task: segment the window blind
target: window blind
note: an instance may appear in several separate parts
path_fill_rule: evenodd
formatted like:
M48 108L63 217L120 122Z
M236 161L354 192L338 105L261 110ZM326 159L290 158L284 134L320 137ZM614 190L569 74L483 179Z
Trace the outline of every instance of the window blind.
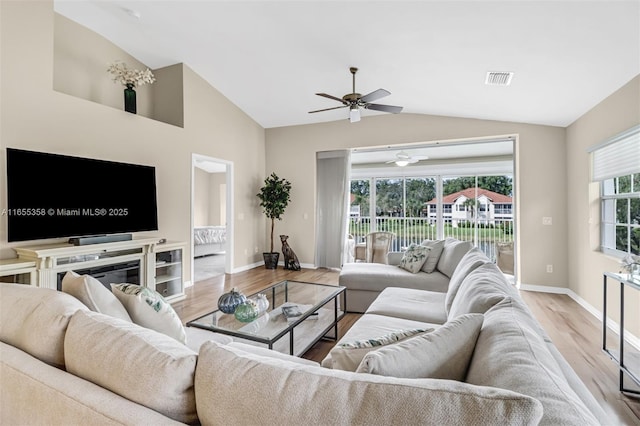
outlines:
M615 177L633 174L640 173L640 125L638 125L588 150L592 153L592 181L601 181Z

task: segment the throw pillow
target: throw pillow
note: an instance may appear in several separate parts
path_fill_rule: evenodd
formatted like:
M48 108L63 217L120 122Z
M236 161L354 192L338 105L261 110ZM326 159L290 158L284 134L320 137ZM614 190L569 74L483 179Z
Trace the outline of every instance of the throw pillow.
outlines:
M108 315L131 322L131 318L122 304L113 293L106 288L100 281L88 275L80 275L72 271L68 271L64 276L61 284L61 288L63 292L75 297L88 307L92 311Z
M73 315L69 323L64 339L64 349L67 371L72 374L139 404L161 413L179 422L190 424L199 424L196 410L194 388L194 377L197 360L197 353L169 337L133 323L90 311L80 311ZM102 403L98 393L91 396L97 405ZM78 420L77 424L86 424L90 423ZM149 424L154 422L143 422Z
M183 343L186 344L186 333L181 321L172 306L157 292L146 287L133 284L122 283L124 284L111 284L112 291L124 306L134 323L170 336Z
M383 346L398 342L421 333L432 331L434 329L408 329L406 330L400 330L375 338L350 342L338 343L330 352L332 363L332 368L340 370L355 371L365 355L369 352Z
M399 267L408 271L415 274L421 270L421 268L427 259L431 248L419 245L414 244L412 243L407 249L404 253L399 265Z
M356 372L403 378L423 378L444 379L460 381L464 380L484 318L483 314L466 314L446 323L432 332L419 335L395 344L371 351L364 356Z
M421 269L424 272L428 273L432 273L435 269L437 265L444 248L444 240L425 240L420 244L423 246L432 248L427 259Z
M542 404L531 397L497 388L490 388L446 380L417 379L400 379L340 371L310 366L243 353L230 346L220 346L213 343L205 343L199 353L195 376L195 390L198 419L202 425L221 425L230 423L252 425L309 425L313 424L360 425L537 425L543 413Z
M453 272L464 255L474 247L470 241L462 241L451 238L446 238L444 244L444 248L437 265L438 271L451 278Z

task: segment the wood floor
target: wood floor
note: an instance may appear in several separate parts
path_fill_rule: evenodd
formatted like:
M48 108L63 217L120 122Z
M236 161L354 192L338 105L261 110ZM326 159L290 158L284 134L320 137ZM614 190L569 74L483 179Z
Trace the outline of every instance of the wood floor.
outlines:
M618 389L618 373L615 363L601 350L602 342L601 322L566 295L521 291L523 298L549 335L556 346L603 408L611 420L610 425L640 425L640 399L620 393ZM291 280L338 285L338 272L325 269L293 271L286 271L280 267L276 270L270 270L261 267L231 275L226 275L199 282L187 289L187 298L172 305L184 323L215 310L219 296L235 287L246 294L253 294L272 284L285 280ZM305 358L320 361L325 357L333 345L333 341L320 341L305 354ZM340 336L359 318L359 314L347 314L339 324ZM611 342L608 346L615 347L615 336L611 336Z

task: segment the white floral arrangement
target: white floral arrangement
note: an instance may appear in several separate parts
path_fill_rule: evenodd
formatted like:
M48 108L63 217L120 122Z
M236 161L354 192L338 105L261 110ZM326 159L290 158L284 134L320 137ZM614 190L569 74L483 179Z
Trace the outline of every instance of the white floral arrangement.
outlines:
M640 270L640 256L629 254L621 260L621 272L623 271L630 274L637 274Z
M156 80L153 74L148 68L144 71L128 68L124 62L120 61L115 61L109 65L107 71L113 75L112 80L125 86L132 85L135 87L144 85L145 84L150 84L156 81Z

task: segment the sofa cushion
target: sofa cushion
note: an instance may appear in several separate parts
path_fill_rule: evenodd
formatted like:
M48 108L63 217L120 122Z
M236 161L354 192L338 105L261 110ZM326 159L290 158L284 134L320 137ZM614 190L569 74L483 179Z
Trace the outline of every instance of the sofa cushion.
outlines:
M232 337L227 335L196 327L185 327L186 339L186 346L195 352L198 352L202 344L208 341L214 341L221 344L229 344L234 341Z
M415 273L419 272L427 259L428 256L431 249L428 247L423 246L414 244L411 244L403 254L403 256L400 262L399 267L410 272L415 274Z
M342 339L340 343L336 344L331 350L332 364L332 368L335 369L350 371L355 371L358 367L366 354L378 348L398 342L413 336L434 330L431 328L417 328L413 329L403 329L395 330L388 334L372 336L368 338L360 340L348 340Z
M467 241L462 241L451 238L445 238L444 247L436 268L450 279L459 262L462 258L473 246L471 242Z
M232 347L206 343L200 350L195 380L198 415L203 425L229 424L231 418L235 424L321 425L388 424L406 425L417 424L505 424L536 425L542 414L540 403L531 398L507 391L485 387L478 387L454 381L426 379L403 379L333 370L311 366L302 366L295 363L249 354Z
M513 285L509 283L499 269L493 263L487 263L477 268L464 278L448 312L448 317L453 318L466 313L484 313L493 306L508 296L519 297L517 290Z
M307 365L320 366L319 362L291 355L287 353L283 353L276 350L271 350L266 347L235 341L228 344L228 346L233 347L246 352L261 356L285 360L303 365Z
M447 316L444 309L445 293L436 292L397 287L388 287L383 290L365 312L368 313L400 318L429 323L442 324L446 322Z
M478 267L486 263L490 263L490 261L482 251L477 248L473 248L465 254L460 261L453 272L445 298L445 310L448 314L454 299L462 282L467 275Z
M46 363L63 369L65 364L64 351L64 338L67 327L72 316L77 310L89 310L80 301L68 294L51 289L42 288L19 284L0 283L0 340L24 351Z
M556 425L564 424L581 425L596 425L598 422L571 388L564 377L560 368L546 347L546 343L537 331L530 327L531 318L521 302L517 298L508 297L487 311L466 378L466 382L478 385L496 387L510 390L528 395L540 401L544 408L541 424Z
M441 255L444 248L444 240L424 240L421 245L432 248L427 258L427 259L421 269L423 272L430 273L434 272L435 268L436 268Z
M126 320L131 321L131 318L122 304L113 293L106 288L100 281L88 275L80 275L72 271L68 271L64 276L61 285L62 291L75 297L88 307L90 310Z
M0 342L0 376L1 380L0 399L0 424L9 426L26 425L49 425L72 426L98 425L103 426L141 425L184 426L155 411L113 393L106 389L58 368L53 367L11 345Z
M446 292L448 287L449 277L435 270L432 274L421 273L413 274L405 270L393 265L366 263L345 263L342 268L339 277L339 282L341 286L345 286L349 290L359 290L380 292L387 287L393 286L428 290L431 291Z
M356 372L375 374L386 376L410 378L424 378L445 379L463 381L466 375L467 370L483 320L483 314L466 314L448 322L434 331L409 338L397 343L383 347L367 353L361 362Z
M168 336L113 317L89 311L80 311L73 316L69 324L64 343L67 371L131 400L161 413L175 420L191 424L197 420L193 382L197 357L196 353Z
M144 327L163 333L177 340L182 343L186 343L186 334L183 324L173 308L158 292L146 287L133 284L111 284L113 292L124 306L131 318L133 322Z

